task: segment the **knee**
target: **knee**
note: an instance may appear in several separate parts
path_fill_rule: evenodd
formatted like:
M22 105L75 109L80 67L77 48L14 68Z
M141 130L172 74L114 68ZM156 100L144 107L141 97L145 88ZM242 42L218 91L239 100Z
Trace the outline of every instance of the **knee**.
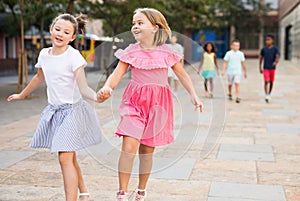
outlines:
M59 162L61 166L65 166L68 165L73 164L74 153L72 152L59 152L58 158L59 160Z
M152 156L153 153L155 148L154 147L144 146L146 145L141 145L139 149L139 155L143 155Z
M137 151L137 146L132 144L125 144L127 145L123 145L122 150L122 152L126 154L135 155Z

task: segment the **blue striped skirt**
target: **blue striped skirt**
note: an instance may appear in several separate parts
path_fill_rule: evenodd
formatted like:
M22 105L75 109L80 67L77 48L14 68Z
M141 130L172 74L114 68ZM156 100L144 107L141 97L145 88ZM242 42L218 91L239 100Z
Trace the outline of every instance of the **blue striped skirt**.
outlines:
M100 125L97 114L89 104L86 101L82 100L77 103L73 104L53 105L48 105L44 110L41 115L41 117L34 135L30 145L31 148L44 148L49 149L53 152L67 152L78 151L83 149L87 147L101 142L101 134Z

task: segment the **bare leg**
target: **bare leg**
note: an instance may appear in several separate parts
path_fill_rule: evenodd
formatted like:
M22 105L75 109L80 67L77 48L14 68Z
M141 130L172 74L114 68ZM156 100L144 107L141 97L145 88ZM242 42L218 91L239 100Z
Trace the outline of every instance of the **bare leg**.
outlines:
M236 94L237 98L240 98L240 84L238 83L235 84L236 90Z
M152 147L144 145L141 144L139 148L139 157L140 161L139 172L139 183L138 188L142 190L146 189L146 187L150 174L152 167L153 158L153 154L155 147Z
M210 93L213 93L214 87L213 78L209 78L210 88Z
M122 151L120 155L118 169L119 167L119 190L122 190L126 192L128 191L128 185L132 170L134 157L135 157L139 144L138 140L134 138L126 136L123 137Z
M269 85L269 94L271 94L273 87L273 82L271 80L269 83L270 87Z
M78 178L78 185L79 191L80 193L84 193L88 192L88 191L84 183L83 177L82 174L81 169L77 161L76 154L76 152L74 158L73 162L77 172ZM84 201L88 199L88 196L82 196L81 195L80 200L82 200Z
M75 201L77 200L78 186L78 176L77 171L75 167L74 162L75 152L59 152L59 156L58 154L60 164L62 171L63 176L65 193L66 197L66 201Z
M232 85L228 85L228 91L229 95L232 95Z
M205 92L208 92L208 79L205 78L204 81L204 86Z
M264 90L265 88L265 94L268 95L269 93L269 81L265 81Z
M178 80L175 80L174 78L174 91L177 92L178 91L178 87L179 85Z

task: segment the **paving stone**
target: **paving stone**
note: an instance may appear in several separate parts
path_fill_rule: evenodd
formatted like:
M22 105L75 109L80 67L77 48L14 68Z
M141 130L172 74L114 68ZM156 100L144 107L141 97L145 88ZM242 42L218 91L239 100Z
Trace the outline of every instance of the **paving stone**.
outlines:
M35 154L37 152L27 151L0 151L0 161L1 161L0 165L0 169L5 169L12 165L29 157Z
M181 179L185 180L189 179L196 161L195 159L189 158L183 158L179 159L173 158L158 158L154 157L153 162L153 166L150 178L155 179ZM134 168L133 172L138 173L138 165L135 165Z
M300 134L300 124L296 124L282 123L275 123L277 124L272 123L268 123L267 126L268 132L271 133L277 133L294 134Z
M279 91L275 91L277 92L273 92L271 96L272 97L283 97L284 95L284 93ZM258 96L262 96L265 97L265 93L262 91L261 90L258 94L260 95Z
M273 148L269 145L256 145L258 144L250 145L239 145L233 144L235 145L229 144L221 144L219 152L217 158L221 160L246 160L267 161L274 161L274 155L272 149Z
M3 201L49 201L54 194L61 192L59 191L63 192L62 188L42 187L38 187L23 185L5 185L1 184L0 187L2 192L0 194L0 200ZM62 198L62 196L60 200L64 199Z
M33 136L35 132L29 132L27 133L23 136L29 137L33 137Z
M266 185L248 184L232 183L216 182L212 182L210 190L209 195L208 201L222 201L219 199L239 201L237 200L245 201L243 200L250 201L286 201L285 194L282 186L276 185Z
M262 110L263 114L273 116L291 116L289 117L299 116L299 115L296 110L280 109L264 109Z
M121 139L113 138L111 139L103 139L103 141L99 144L88 147L86 150L81 152L80 154L88 154L99 155L106 154L110 152L117 147L121 145L122 142Z
M271 99L270 104L276 104L285 105L289 104L289 101L288 100L280 99ZM266 103L265 100L266 99L260 99L260 103Z

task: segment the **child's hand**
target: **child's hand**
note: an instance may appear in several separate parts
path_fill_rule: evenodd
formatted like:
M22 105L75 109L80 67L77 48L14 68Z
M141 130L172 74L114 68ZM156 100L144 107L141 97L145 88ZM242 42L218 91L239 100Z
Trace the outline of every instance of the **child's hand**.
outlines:
M245 80L247 77L247 73L245 71L244 76Z
M20 94L12 94L14 95L10 95L7 99L8 102L15 100L22 100L26 97L24 97Z
M111 98L112 93L112 89L110 87L104 86L104 87L100 89L97 93L97 101L99 102L103 102L109 98L110 96Z
M191 101L195 106L196 107L195 110L198 110L198 107L201 113L203 110L203 103L202 103L197 95L195 95L191 97Z
M223 77L225 74L225 72L223 70L221 74Z

